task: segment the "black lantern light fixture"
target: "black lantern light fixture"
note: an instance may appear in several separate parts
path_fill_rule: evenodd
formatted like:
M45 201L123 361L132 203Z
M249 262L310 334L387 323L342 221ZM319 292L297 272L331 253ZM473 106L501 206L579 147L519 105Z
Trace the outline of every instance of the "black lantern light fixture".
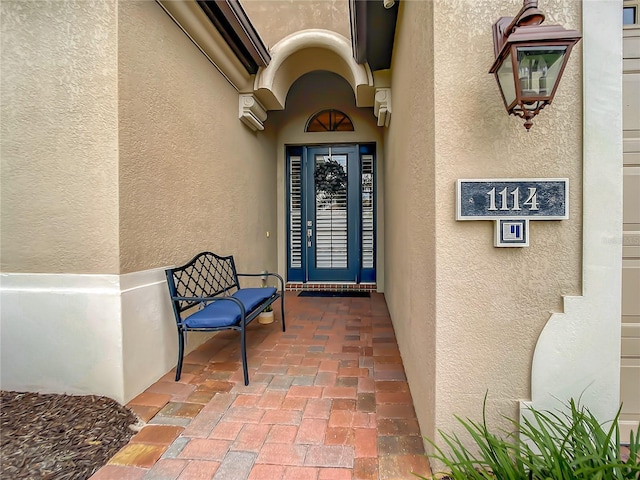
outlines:
M538 8L538 0L523 0L523 6L515 17L501 17L493 26L494 50L496 59L489 72L495 74L508 113L524 119L527 132L533 124L532 120L544 107L552 102L572 48L581 38L581 34L576 30L568 30L560 25L541 25L546 16Z

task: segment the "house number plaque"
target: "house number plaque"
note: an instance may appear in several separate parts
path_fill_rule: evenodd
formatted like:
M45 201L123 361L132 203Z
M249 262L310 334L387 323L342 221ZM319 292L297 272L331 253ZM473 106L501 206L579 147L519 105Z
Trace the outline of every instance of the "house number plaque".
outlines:
M568 179L471 179L457 180L457 197L456 220L490 220L495 222L494 247L522 247L529 246L529 222L533 220L557 220L568 219Z

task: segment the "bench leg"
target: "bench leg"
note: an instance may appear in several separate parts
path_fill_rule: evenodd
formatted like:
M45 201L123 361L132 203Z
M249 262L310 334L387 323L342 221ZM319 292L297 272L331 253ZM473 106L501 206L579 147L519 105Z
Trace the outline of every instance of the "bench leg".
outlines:
M246 343L245 326L241 330L241 349L242 361L244 377L244 384L246 387L249 383L248 370L247 362L246 347Z
M180 329L178 329L178 361L176 370L176 374L175 381L180 380L183 361L184 349L184 336L187 332L184 332Z
M281 299L281 308L282 326L282 330L283 332L286 331L285 318L284 298L284 290L283 290L280 297Z

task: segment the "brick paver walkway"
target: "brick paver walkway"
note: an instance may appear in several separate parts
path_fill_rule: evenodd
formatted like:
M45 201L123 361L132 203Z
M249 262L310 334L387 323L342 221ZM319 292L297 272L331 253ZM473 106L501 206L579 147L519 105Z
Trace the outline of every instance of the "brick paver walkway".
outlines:
M238 333L229 332L220 333L186 357L181 380L174 383L172 371L127 404L147 423L143 429L90 480L245 480L289 480L406 479L415 478L411 472L427 475L429 468L396 340L383 295L374 293L370 298L320 298L300 297L294 292L286 292L287 332L282 332L277 308L275 324L267 325L253 324L249 327L247 348L249 357L250 385L243 386Z

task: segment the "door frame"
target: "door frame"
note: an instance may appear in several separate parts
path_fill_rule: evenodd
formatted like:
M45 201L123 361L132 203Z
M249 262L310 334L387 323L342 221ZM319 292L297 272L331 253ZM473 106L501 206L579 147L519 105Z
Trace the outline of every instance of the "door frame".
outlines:
M377 219L377 175L376 146L375 142L355 143L336 142L332 143L289 144L285 145L285 225L286 233L285 256L287 282L316 283L376 283ZM307 169L314 151L329 148L343 150L353 150L357 172L355 183L349 175L349 195L356 199L353 205L348 207L350 218L358 218L357 226L353 229L355 239L348 239L348 248L353 248L353 272L351 278L345 279L322 274L310 280L309 262L312 258L307 250L306 241L306 229L307 211L314 202L305 195L312 184ZM372 196L371 202L373 217L372 248L370 266L364 267L363 258L362 232L363 214L362 165L363 159L370 156L372 165ZM293 267L291 254L292 240L291 216L292 208L291 176L292 172L291 157L299 157L300 161L299 171L301 188L300 195L300 231L295 235L301 249L299 261ZM351 259L347 268L352 268Z

